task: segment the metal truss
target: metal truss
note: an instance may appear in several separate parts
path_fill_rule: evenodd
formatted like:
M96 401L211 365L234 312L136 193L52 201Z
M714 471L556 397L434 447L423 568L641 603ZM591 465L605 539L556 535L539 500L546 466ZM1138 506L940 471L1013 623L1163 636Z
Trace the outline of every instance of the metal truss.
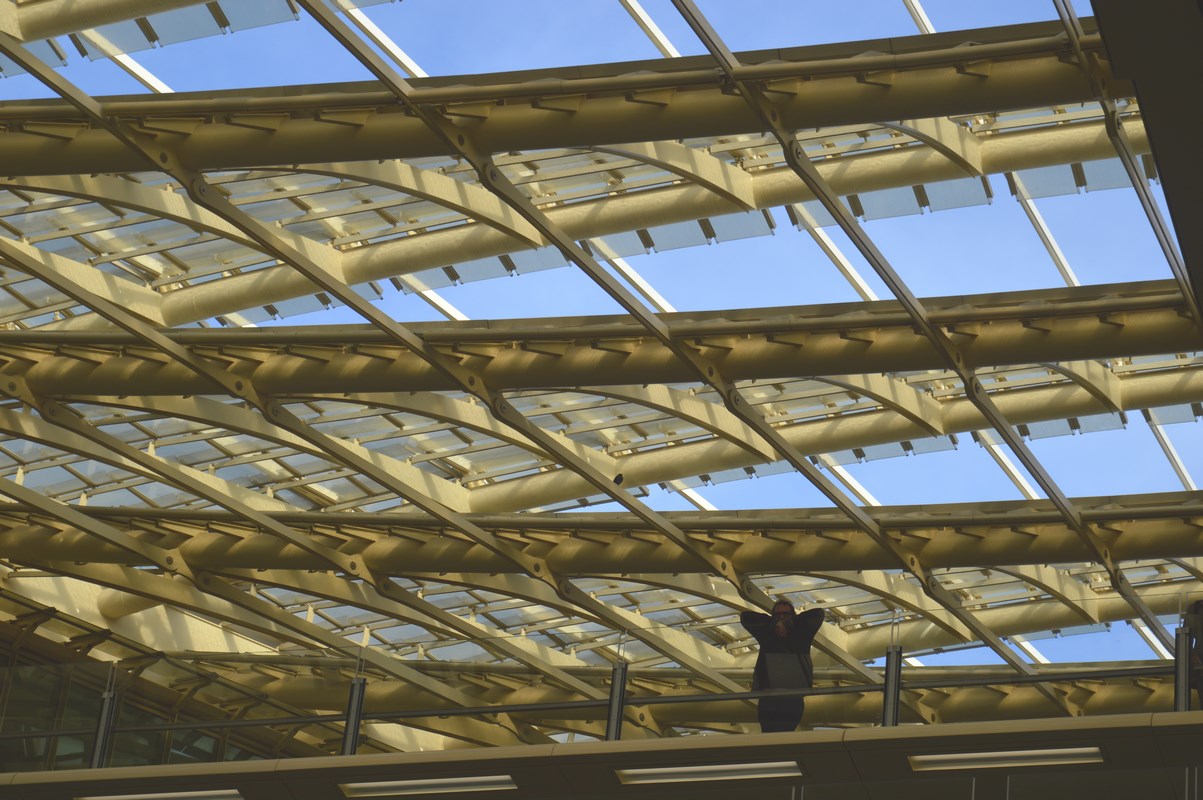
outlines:
M977 368L1020 363L1044 363L1190 352L1197 346L1190 323L1178 312L1184 308L1164 281L1130 286L1064 289L930 301L929 316L934 323L959 332L965 357ZM709 344L732 379L778 378L942 369L939 351L915 336L899 306L885 302L865 307L852 305L780 308L732 319L719 314L684 314L672 321L675 334ZM436 348L456 353L476 366L490 385L502 390L568 386L688 382L692 374L667 347L642 337L639 327L624 319L552 319L539 326L517 323L421 329L422 336ZM325 393L336 380L340 389L357 392L387 391L398 384L421 391L454 389L457 383L405 349L369 330L342 331L334 338L315 332L285 335L262 330L189 331L176 329L163 334L215 362L214 370L224 362L271 394ZM146 395L202 394L209 386L202 376L162 364L154 358L118 361L120 354L154 353L126 333L40 331L0 332L0 352L29 365L26 375L38 392L57 396L87 391L117 396L126 376L135 376ZM153 308L124 286L110 298L126 307ZM77 274L63 258L45 257L62 274Z
M814 126L965 113L1007 105L1019 93L1034 107L1091 99L1090 89L1074 66L1059 59L1068 49L1056 25L1031 25L1024 38L984 41L967 48L956 35L903 41L895 53L868 56L855 51L815 57L802 48L792 54L796 61L742 66L741 78L787 86L804 79L817 79L816 91L787 104L787 122ZM538 82L476 86L416 88L417 103L449 106L455 113L479 120L480 145L494 152L567 145L612 143L680 139L700 133L758 132L758 122L735 98L722 96L721 80L701 58L638 63L643 75L631 78L628 64L611 76L559 80L552 91ZM177 127L186 119L191 140L187 148L191 162L202 170L226 165L214 161L214 140L225 139L247 165L322 162L354 154L353 160L426 156L446 151L413 118L375 111L388 104L378 89L323 98L332 113L348 107L360 111L349 120L362 136L349 137L347 121L293 120L288 113L296 101L269 97L227 108L210 100L178 96L153 106ZM13 136L14 163L25 163L31 174L81 172L88 162L104 173L141 168L111 143L69 126L28 126L30 132L55 136L66 144L50 159L32 142ZM556 107L567 105L581 118L592 119L590 142L581 142L576 126L556 117ZM892 92L885 97L857 80L884 70L896 70ZM114 115L140 116L143 101L123 99L105 106ZM956 69L984 62L994 67L986 79ZM1093 52L1102 46L1096 33L1081 38L1083 47ZM276 132L269 144L250 132L265 129ZM212 111L225 111L218 120L204 120ZM529 135L533 127L541 129L538 142ZM941 85L932 89L933 76Z
M151 163L162 167L188 189L193 199L241 229L261 247L299 269L306 276L401 344L487 403L493 414L552 452L599 488L663 531L682 548L705 560L707 554L661 517L617 487L622 484L622 475L606 476L580 460L553 437L527 421L503 396L493 393L478 376L463 368L457 359L447 357L404 326L387 317L351 289L332 266L321 261L320 255L295 247L296 242L284 241L231 204L198 174L183 166L176 156L156 146L125 125L105 117L98 105L33 58L12 39L0 47L46 84ZM545 565L505 546L448 508L402 484L332 438L318 434L280 404L260 397L240 380L225 385L207 363L170 344L162 336L114 304L45 270L39 271L36 263L9 250L7 257L70 296L88 305L117 325L164 350L175 359L232 394L246 397L266 416L304 438L319 441L337 459L356 468L437 518L523 565L526 571L566 594L576 594L570 584L563 584L547 572ZM734 574L723 559L708 562L737 586L742 595L765 608L772 603L751 583ZM357 563L334 552L328 555L332 564L352 575L360 574ZM585 602L591 612L605 616L610 613L599 604Z
M174 661L222 666L223 681L231 687L244 683L258 695L316 711L339 710L348 685L344 679L329 677L329 669L374 668L352 657L274 654L252 643L245 652L175 651L166 656ZM1055 716L1059 709L1029 687L1007 685L1005 672L977 670L926 669L923 680L934 682L992 675L999 685L986 689L910 689L915 721L949 722L991 719L998 711L998 703L1022 704L1025 716ZM478 700L496 704L565 701L581 697L547 687L532 690L525 682L529 677L524 667L443 662L416 662L425 677L443 680L464 680L472 676L489 676L489 682L476 688ZM1139 711L1163 703L1169 684L1156 678L1130 680L1118 679L1055 684L1058 667L1042 667L1061 694L1074 698L1075 708L1088 715ZM718 723L750 721L750 710L736 705L677 704L646 706L645 718L663 726L708 727ZM879 712L872 697L857 694L813 698L815 716L828 724L871 723ZM382 676L373 682L373 706L378 709L404 709L423 702L434 708L448 707L436 698L415 695L412 683ZM631 679L646 695L675 694L687 688L689 673L684 670L634 669ZM5 595L16 599L18 591L47 600L57 597L60 603L81 584L46 576L6 582ZM567 667L574 681L584 686L600 682L608 673L596 667L582 665ZM173 627L212 625L169 607L163 632L166 637ZM57 611L58 616L77 614L73 624L91 629L86 605ZM572 726L571 718L552 711L538 721L551 727ZM723 670L732 677L747 671L747 662L732 662ZM128 646L146 646L116 630L110 636ZM461 735L470 727L444 723L450 735ZM284 668L275 679L265 682L262 674L276 666ZM117 621L102 620L103 627L121 628ZM297 670L315 669L310 678ZM244 671L254 664L261 672Z
M920 550L934 568L994 568L1084 561L1088 552L1045 501L999 503L992 512L968 505L915 508L879 507L874 511L902 548ZM753 572L798 571L806 564L823 571L886 568L890 560L863 537L857 537L849 520L830 510L701 514L680 511L669 514L676 524ZM699 569L628 513L472 515L481 527L539 542L547 557L563 574L622 574L624 565L640 573L691 573ZM459 565L468 572L515 573L516 566L490 551L450 532L437 520L408 516L348 513L269 511L279 521L320 540L337 535L344 528L366 538L356 551L372 569L387 574L437 574ZM320 569L320 557L257 530L247 522L227 513L184 509L138 510L91 507L79 510L143 538L158 528L167 539L188 534L175 545L202 568ZM1139 498L1117 506L1108 498L1082 502L1084 518L1097 526L1121 560L1134 561L1195 556L1201 546L1199 520L1203 510L1191 492ZM131 562L118 546L24 523L27 506L6 508L3 541L14 558L65 560L74 552L95 562L154 564L153 558Z
M1080 44L1085 31L1071 4L1065 0L1053 0L1079 66L1089 78L1096 97L1103 109L1108 137L1114 147L1134 189L1165 258L1185 298L1192 317L1203 334L1203 313L1200 309L1197 294L1174 236L1164 219L1146 179L1120 115L1120 110L1113 96L1106 85L1106 80L1095 56L1087 54Z
M977 33L974 45L935 31L918 1L905 4L923 35L865 54L855 44L781 50L772 62L732 53L690 0L673 0L710 55L684 59L637 1L620 4L666 59L510 77L430 78L350 0L294 0L378 80L336 93L309 89L177 96L93 28L197 4L87 0L68 23L58 0L0 8L0 51L62 100L0 105L0 262L0 496L0 621L32 607L117 659L140 634L141 658L213 671L227 686L287 708L340 711L352 677L366 675L375 708L431 710L379 746L546 743L561 733L601 736L596 710L439 715L441 709L605 699L611 663L632 666L624 735L655 738L693 729L738 731L753 720L748 703L639 704L638 698L744 689L755 654L737 615L780 598L828 611L816 663L833 684L882 682L871 662L896 643L912 658L949 648L988 647L1006 663L992 688L908 689L903 718L917 723L1151 710L1167 699L1170 684L1154 679L1058 680L1031 638L1131 621L1160 656L1174 644L1160 619L1203 594L1203 506L1166 426L1203 416L1200 320L1185 265L1148 189L1150 145L1128 84L1112 78L1099 34L1058 0L1062 21ZM864 229L864 198L900 191L931 212L928 187L955 182L985 204L1002 173L1068 287L919 300ZM772 232L780 208L846 276L862 303L681 313L621 257L671 245L670 226L698 244ZM1176 280L1082 287L1024 183L1035 169L1058 169L1091 190L1084 165L1118 155ZM1071 499L1037 458L1027 436L1122 425L1139 410L1185 491L1158 496ZM851 462L965 445L969 433L1027 500L955 506L884 507ZM612 317L471 320L433 290L451 282L571 264L626 312ZM725 512L694 496L699 512L658 512L657 492L785 471L804 477L833 507ZM30 52L29 41L72 29L161 97L92 98ZM869 692L811 698L807 715L818 724L863 725L878 719L880 702ZM420 295L450 321L408 325L371 298L382 282ZM253 321L339 305L366 325L253 329ZM835 240L844 236L894 296L882 302ZM181 652L172 639L177 628L226 650ZM622 512L570 513L566 510L613 502ZM936 681L963 671L915 667Z
M791 168L815 194L870 265L903 305L918 329L942 355L948 367L958 375L968 398L1005 442L1082 540L1088 544L1097 560L1104 565L1115 589L1131 603L1166 647L1171 646L1173 637L1134 590L1094 531L1083 522L1079 511L1057 485L1018 433L993 402L957 344L940 328L933 325L927 310L901 280L887 260L816 170L792 131L783 124L779 112L760 89L746 82L739 82L734 70L741 65L690 0L674 0L674 4L723 70L778 140ZM984 637L1005 660L1023 671L1029 669L1002 643ZM919 576L925 577L918 561L912 558L906 565ZM928 584L927 588L938 600L939 589ZM865 525L863 529L878 539L879 534Z
M746 399L706 355L673 338L669 328L618 283L591 256L555 226L504 175L464 132L435 110L415 103L412 88L344 25L320 0L302 1L307 10L409 108L475 168L481 182L532 223L568 260L572 261L680 359L695 370L700 379L718 391L728 409L768 441L775 452L814 484L820 491L919 580L924 592L933 597L974 634L1023 674L1031 669L989 629L979 623L913 555L903 556L877 523L783 438L759 413L748 408ZM690 2L678 2L677 7L751 105L774 130L789 163L845 231L900 300L923 333L958 372L969 397L1004 438L1082 537L1106 566L1114 586L1131 602L1163 641L1168 644L1172 638L1135 592L1075 509L999 413L972 372L964 369L964 357L928 320L927 314L860 230L846 208L832 194L784 126L776 109L771 110L758 90L739 82L734 72L740 65ZM719 558L717 569L745 596L758 599L763 597ZM686 540L669 535L681 545Z
M710 184L728 193L727 183L751 186L752 195L741 189L738 203L705 185L686 181L614 197L544 209L548 218L576 239L589 240L605 234L647 226L692 220L739 211L747 201L762 209L814 199L802 182L783 180L780 171L759 172L739 179L740 170L727 166ZM320 255L324 263L335 263L347 282L354 284L408 275L463 260L513 254L529 246L521 234L503 228L512 219L484 200L477 186L454 193L432 173L401 167L417 192L438 198L440 193L421 186L432 181L454 207L470 210L473 196L483 203L480 213L502 229L486 233L473 226L447 229L411 242L408 237L381 242L368 250L317 248L312 240L290 238L289 243ZM267 266L262 274L229 276L216 283L181 284L159 298L164 323L178 325L245 309L248 303L271 304L314 293L314 285L290 268ZM253 238L181 195L99 177L60 177L12 178L3 184L15 189L53 192L138 209L253 246ZM1085 121L1064 130L1051 127L1037 127L982 140L975 146L983 173L998 173L1065 163L1076 158L1107 158L1113 151L1098 142L1104 123ZM842 162L817 165L836 191L847 194L963 178L963 168L933 149L934 159L914 159L908 147L903 151L879 150L860 155L848 170ZM683 154L673 174L699 173L693 162L713 163L712 156ZM346 174L368 178L389 168L351 170L344 167ZM645 147L670 147L660 142ZM398 204L410 195L398 195Z
M495 541L493 537L434 500L399 483L391 473L376 468L369 459L348 450L344 444L317 433L277 403L258 398L238 379L224 385L209 363L170 343L141 319L110 300L93 294L58 271L49 270L15 245L4 252L10 263L15 263L91 307L143 341L155 345L175 359L232 394L248 396L264 415L305 439L318 442L342 461L347 461L432 514L522 564L529 573L544 575L544 566ZM207 205L220 209L220 215L245 231L261 246L274 248L291 263L302 261L309 264L309 276L324 282L325 288L374 321L378 326L453 376L459 371L455 365L398 324L387 319L344 286L332 281L326 268L285 244L227 203L210 201ZM350 575L361 574L355 558L297 539L293 532L218 494L212 492L163 464L166 479L230 509L294 545L320 554L334 567ZM17 382L10 381L7 391L40 410L44 416L136 458L153 458L102 434L74 418L70 411L62 411L29 395ZM151 158L134 133L105 119L88 99L41 66L40 77L65 96L73 98L82 110L90 110L95 119L106 124L112 133ZM212 189L201 177L194 177L189 188L195 197L204 197ZM591 613L609 619L613 613L600 603L578 599ZM225 593L226 584L201 575L198 582L210 591ZM397 592L399 588L386 581L374 580L375 587L384 593ZM187 571L187 565L177 565L173 556L164 556L158 564ZM470 375L461 382L466 389L476 384L476 377ZM39 65L24 55L26 66L37 73ZM10 45L10 54L23 57L19 45ZM495 411L503 411L505 401L497 397ZM566 584L558 590L570 595L574 591ZM688 548L688 541L678 533L679 541ZM554 577L547 577L556 586Z
M94 563L145 565L166 559L151 541L166 533L174 544L169 550L203 573L234 575L247 582L279 583L311 596L334 597L350 605L378 608L399 603L427 617L445 629L449 622L411 592L398 601L338 579L313 577L308 571L322 568L322 560L229 514L221 518L210 512L143 514L121 521L125 512L96 510L44 528L12 524L0 536L7 557L20 562L49 563L83 557ZM875 509L900 549L920 554L933 569L994 568L1014 576L1046 599L1014 609L983 609L978 613L994 620L1005 636L1126 618L1122 599L1099 591L1096 584L1043 567L1046 562L1075 563L1090 554L1049 504L1016 503L1009 509L986 515L967 506L943 510ZM751 516L675 515L679 524L752 573L800 571L838 584L859 586L923 616L940 611L913 583L872 570L874 565L889 566L890 558L866 538L853 537L850 522L830 512L780 513ZM487 574L509 572L504 592L572 611L537 581L514 582L513 567L482 548L445 533L433 541L419 533L439 524L381 520L374 529L356 514L277 515L319 541L356 534L360 541L349 548L373 573L499 589L501 579ZM546 559L563 575L629 576L633 581L663 584L671 573L689 573L689 562L657 541L655 531L641 530L632 515L590 515L480 517L481 524L546 548ZM1197 497L1186 494L1161 497L1160 505L1110 509L1105 501L1083 513L1106 534L1108 543L1124 561L1197 558L1203 547ZM1153 584L1145 590L1159 609L1170 608L1192 590L1186 572L1181 587L1170 591ZM886 630L848 633L844 643L859 656L872 653L873 641ZM679 583L676 588L738 606L738 600L713 594L717 588ZM107 540L81 541L74 532L105 521ZM963 632L954 624L944 624L939 647L963 641ZM28 509L63 513L56 504L43 500ZM414 529L410 536L388 535L401 525ZM623 628L640 623L637 616L625 614ZM924 630L923 624L904 622L902 630ZM454 579L448 576L457 567L471 570ZM838 574L856 567L862 574ZM121 539L111 531L125 529Z

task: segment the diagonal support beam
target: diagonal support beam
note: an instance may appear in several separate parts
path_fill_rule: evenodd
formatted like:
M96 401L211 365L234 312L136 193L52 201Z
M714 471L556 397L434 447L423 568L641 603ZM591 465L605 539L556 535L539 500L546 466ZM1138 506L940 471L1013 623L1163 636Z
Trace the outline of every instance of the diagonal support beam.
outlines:
M1148 409L1143 409L1142 415L1171 466L1184 488L1190 491L1196 491L1198 488L1191 473L1166 432L1163 425L1157 422Z
M260 570L242 573L235 570L228 574L241 580L275 585L409 622L430 629L440 629L452 635L474 643L502 658L508 658L525 665L554 682L585 697L599 699L606 696L605 692L573 676L550 660L553 655L559 660L568 660L566 656L480 623L467 620L389 582L384 592L365 583L352 583L327 574L288 570ZM381 580L376 586L385 585Z
M307 438L270 422L261 414L241 406L204 397L154 397L127 395L122 396L79 396L80 401L191 420L203 425L215 425L227 430L245 434L327 460L331 456L322 436L311 435ZM457 512L467 512L470 507L469 491L410 464L344 440L339 440L343 447L373 464L376 471L386 473L407 487L405 494L425 495ZM76 398L65 396L67 402Z
M812 191L861 253L907 310L919 331L933 343L962 378L968 395L989 419L998 412L964 362L963 356L931 322L925 310L902 281L846 208L831 191L808 158L801 144L782 122L778 111L759 87L737 80L738 61L691 0L673 0L675 6L753 110L779 141L788 164ZM899 554L899 559L907 570L915 574L927 593L946 608L1020 673L1028 674L1032 669L992 631L962 609L960 600L924 569L914 556L904 557ZM857 522L858 526L889 552L897 553L897 549L872 518L846 500L841 501L842 494L835 490L836 504ZM1018 439L1008 425L1002 435ZM812 478L812 482L827 494L828 490Z
M184 165L173 152L104 114L99 104L28 53L15 39L0 33L0 49L153 166L175 177L188 191L193 200L244 231L265 252L290 265L463 388L485 400L497 418L523 432L536 443L668 537L692 557L705 563L734 584L742 595L767 608L772 603L753 583L738 576L727 560L698 545L672 523L616 487L622 477L609 478L579 459L553 436L529 422L507 399L489 390L477 376L352 291L341 276L340 264L330 262L324 249L284 241L266 226L237 209L222 193ZM309 439L313 434L305 424L276 401L259 397L253 386L241 381L223 381L224 374L111 301L89 296L90 306L98 313L212 381L217 389L251 401L273 422ZM609 613L570 581L557 581L542 561L506 545L462 516L422 495L405 498L545 582L564 598L599 616ZM363 57L393 85L406 86L325 4L301 0L302 4L358 56ZM377 471L330 436L321 438L336 459L376 478ZM544 218L528 204L517 206L505 192L500 195L533 224ZM485 185L496 192L499 172L489 163ZM339 565L350 574L358 574L362 565L344 558ZM585 254L578 245L549 236L558 247ZM397 492L396 482L382 475L382 483ZM464 135L451 133L462 146ZM545 237L550 232L536 223ZM605 272L585 255L600 272Z
M1014 196L1045 248L1058 271L1067 285L1074 286L1082 285L1060 247L1021 178L1016 173L1007 173L1007 179L1012 189Z
M619 0L628 13L663 56L670 58L680 57L679 52L637 0Z
M729 657L688 634L658 625L646 618L615 607L596 598L569 581L558 592L540 582L526 579L521 576L479 573L467 574L449 572L439 575L439 580L452 584L484 589L522 598L571 614L579 614L598 621L615 631L630 635L667 659L691 671L723 691L744 691L740 684L722 675L721 668L728 665Z
M468 134L436 110L413 103L411 86L370 48L321 0L299 0L300 4L338 41L374 74L414 113L473 166L483 184L529 222L568 259L575 263L644 325L651 333L704 376L716 374L714 367L693 350L673 341L667 326L636 299L579 244L568 237L556 226L509 180L491 158L480 152L469 140ZM460 381L468 391L485 399L498 419L517 428L566 465L570 466L594 486L657 528L693 557L709 564L715 571L733 584L742 595L767 609L772 602L753 582L738 575L727 561L698 546L674 525L626 492L615 490L622 482L622 475L606 477L578 459L552 436L527 421L508 400L478 384L475 375Z
M1129 178L1165 258L1183 295L1197 329L1203 334L1203 312L1200 305L1200 289L1195 283L1169 226L1162 215L1121 118L1118 106L1105 85L1103 68L1096 53L1087 53L1083 45L1084 31L1069 0L1053 0L1075 56L1078 65L1089 80L1097 100L1102 107L1108 136ZM1185 2L1176 2L1174 12L1187 30L1200 28L1200 14L1197 3L1192 13ZM1160 626L1149 624L1167 649L1173 649L1173 642L1164 640L1158 630ZM1103 9L1108 16L1119 14L1110 9L1113 4L1103 3ZM1197 73L1192 82L1198 86ZM1185 236L1194 236L1193 232L1186 231Z
M662 574L628 575L627 578L656 586L666 587L714 602L737 608L744 604L732 593L727 585L714 582L707 575ZM884 679L880 673L869 668L858 658L845 649L847 635L843 630L835 626L828 625L821 628L814 640L814 646L869 684L882 683Z
M815 195L906 310L918 329L939 351L948 365L961 379L966 395L1003 439L1079 536L1087 543L1107 570L1113 586L1139 613L1167 646L1172 646L1172 636L1135 591L1096 534L1082 521L1081 514L1057 485L1016 431L998 409L960 350L942 329L933 324L927 310L902 280L882 253L819 173L792 132L782 122L779 111L757 86L749 82L736 80L739 62L691 0L673 0L674 4L767 128L778 139L788 164ZM1031 668L991 632L986 640L1010 663L1023 673ZM953 597L945 597L953 611L960 606Z
M362 661L383 672L453 706L472 707L481 705L478 699L383 652L370 648L363 648L315 623L297 617L273 604L252 596L215 575L203 572L197 574L193 582L174 580L169 577L120 566L54 563L46 566L48 571L167 603L173 606L242 626L280 640L311 646L315 644L354 659ZM483 726L484 736L474 740L485 745L520 744L528 735L505 714L498 714L495 724Z
M799 231L804 229L859 296L862 300L874 302L880 299L863 277L827 232L819 226L810 211L801 203L795 203L786 208Z
M0 408L0 432L27 441L34 441L130 472L154 481L162 481L163 475L157 465L169 466L190 480L207 486L210 491L259 512L276 513L298 510L295 506L199 470L154 456L144 459L148 454L138 451L140 457L136 460L124 455L130 446L121 441L123 447L119 449L112 448L113 437L98 438L88 433L77 433L51 421L62 409L66 414L69 410L57 405L47 407L42 399L36 399L39 411L56 410L51 417L30 415ZM4 393L17 396L32 397L19 378L0 380Z

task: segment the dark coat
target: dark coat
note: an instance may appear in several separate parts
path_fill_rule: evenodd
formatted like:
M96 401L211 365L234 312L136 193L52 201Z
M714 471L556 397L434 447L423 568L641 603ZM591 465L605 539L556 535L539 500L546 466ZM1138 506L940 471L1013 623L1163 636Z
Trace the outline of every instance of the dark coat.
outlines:
M1188 629L1190 636L1189 652L1190 652L1192 666L1196 669L1203 668L1203 600L1195 600L1188 608L1183 620L1184 626Z
M771 615L757 612L742 612L740 621L743 627L755 638L759 645L759 653L754 670L752 691L775 688L808 688L812 686L814 670L810 654L811 643L825 619L825 611L816 608L794 615L786 638L779 638L774 631L774 621ZM769 681L766 653L787 653L797 655L804 679L802 687L770 686Z

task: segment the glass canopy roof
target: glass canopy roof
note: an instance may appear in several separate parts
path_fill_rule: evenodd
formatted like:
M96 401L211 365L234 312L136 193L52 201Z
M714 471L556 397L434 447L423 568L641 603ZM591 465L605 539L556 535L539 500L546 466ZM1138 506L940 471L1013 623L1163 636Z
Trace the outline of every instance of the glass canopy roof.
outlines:
M880 683L878 661L891 643L928 676L1050 674L1073 663L1168 659L1178 614L1200 592L1203 379L1198 305L1164 209L1175 167L1152 148L1133 83L1113 73L1105 38L1083 3L984 4L866 2L862 13L794 13L770 1L756 17L727 4L598 0L570 4L96 0L64 15L63 0L19 0L0 47L0 421L0 614L9 620L53 607L37 631L54 642L107 630L91 659L154 662L141 675L167 687L196 674L214 681L196 698L257 716L341 708L347 679L365 673L381 709L604 698L611 664L630 661L633 696L744 690L756 652L737 615L778 598L827 611L817 662L824 682ZM1146 679L1004 690L1006 709L977 689L910 692L906 712L915 723L1158 709L1169 683ZM601 736L604 724L545 713L515 726L456 717L372 729L378 750ZM748 710L663 704L631 736L750 731ZM810 724L870 725L877 711L842 694L812 700ZM307 736L321 750L330 730L315 725Z

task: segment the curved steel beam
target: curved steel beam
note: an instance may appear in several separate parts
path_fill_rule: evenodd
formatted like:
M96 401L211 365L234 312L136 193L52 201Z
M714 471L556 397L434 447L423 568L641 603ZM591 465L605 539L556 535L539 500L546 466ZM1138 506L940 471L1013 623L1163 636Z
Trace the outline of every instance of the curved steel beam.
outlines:
M630 193L543 209L548 219L578 241L641 228L731 213L731 202L704 187L690 184ZM525 248L510 235L496 231L451 228L348 251L343 258L345 279L352 283L380 280L455 263L513 253ZM935 151L913 152L909 149L833 160L817 167L839 194L848 194L963 178L960 168ZM1068 130L1055 129L999 135L982 144L983 167L990 173L1112 156L1102 130L1085 125ZM235 298L255 297L257 304L281 301L313 291L310 283L286 269L269 268L257 278L236 275L222 281L225 290L203 283L164 294L164 313L173 326L234 311ZM752 177L757 209L814 199L812 193L788 171L770 170Z
M960 339L966 361L977 367L1190 352L1203 348L1174 295L1162 293L1165 281L1103 288L1047 290L1010 295L932 299L931 319ZM777 308L722 322L710 314L665 316L676 336L703 341L727 375L734 380L917 371L943 368L937 354L913 329L894 303ZM641 328L609 318L562 318L532 326L513 321L414 326L433 347L454 353L499 390L688 382L696 378L664 345L648 339ZM172 331L166 337L252 377L262 392L285 395L360 392L447 390L457 388L456 382L400 346L359 329L324 338L319 330L283 329ZM161 358L133 358L156 351L128 335L97 330L0 332L0 352L29 363L29 379L41 394L78 394L81 386L96 394L122 394L134 380L145 394L205 394L213 387L186 369L163 364ZM59 265L60 260L21 250L26 257ZM114 302L126 299L111 292Z
M1086 608L1091 619L1098 617L1079 588L1042 570L1010 569L1018 566L1083 562L1090 554L1047 506L1041 503L1012 502L994 505L988 512L971 505L876 508L880 522L905 550L914 550L930 567L1000 569ZM699 515L693 512L668 514L676 524L750 574L888 569L889 561L868 539L856 536L849 523L825 508L799 511L749 511ZM549 564L561 575L704 574L631 514L524 514L472 516L482 527L535 541ZM312 512L273 515L311 536L367 537L372 541L357 551L369 569L384 575L433 574L448 571L512 574L516 567L482 547L449 533L441 521L405 514L382 514ZM108 509L91 505L78 511L121 528L136 540L161 535L167 538L187 537L179 547L189 562L202 569L323 569L321 559L256 530L228 513L185 510ZM1163 495L1080 500L1085 518L1097 526L1119 560L1176 559L1191 570L1191 558L1203 556L1203 506L1194 492ZM153 564L67 528L61 529L26 522L31 506L0 506L0 558L70 560L137 565Z
M362 660L383 673L394 677L454 706L474 706L479 703L472 696L373 648L362 648L314 623L303 620L206 572L196 576L197 584L139 570L112 565L54 564L53 571L59 574L163 601L174 607L185 609L247 628L276 638L310 647L316 644L331 651ZM475 733L468 740L487 745L517 744L529 738L529 733L518 733L515 725L503 714L498 716L498 724L471 726ZM436 724L434 731L461 738L465 738L465 727L453 724L441 728Z
M869 397L920 426L931 436L939 436L945 433L942 427L944 413L941 403L928 394L915 389L901 379L885 374L865 374L815 377L818 381L842 388L852 393Z
M752 179L746 171L725 162L704 151L672 142L656 141L604 146L593 146L593 150L629 157L675 174L728 200L738 208L746 211L755 210L757 206Z
M161 416L179 418L272 442L329 461L329 453L321 444L285 428L276 426L262 415L236 404L203 397L149 397L141 395L111 395L85 398L88 403L153 413ZM456 511L466 511L468 506L468 493L464 488L405 462L346 440L342 445L409 486L412 491L421 493Z
M460 213L510 236L530 247L541 247L548 244L540 232L491 193L477 185L453 179L429 170L417 169L397 159L375 163L308 163L295 168L301 172L340 177L390 189L427 200Z
M387 597L365 583L352 583L334 575L290 570L256 570L242 574L236 571L225 571L228 576L242 581L273 585L384 615L395 621L411 623L433 631L441 631L457 639L470 642L502 658L525 665L545 678L586 698L597 699L605 697L605 693L569 674L565 667L584 664L580 660L531 641L479 623L464 619L411 592L390 591Z
M445 492L427 473L422 473L423 482L416 484L446 504L479 512L509 511L546 505L589 495L594 489L581 479L570 475L520 477L497 484L464 489L447 484ZM614 460L613 468L624 473L626 485L641 486L676 480L696 474L695 470L711 472L756 465L767 460L725 440L678 444L670 454L658 451L630 454ZM858 413L855 418L804 421L783 428L783 434L806 454L849 449L928 436L927 430L891 411ZM306 452L318 452L312 442L306 445L280 433L272 437L259 414L200 398L174 401L164 398L104 397L79 399L176 415L220 425L278 441ZM1105 410L1092 393L1071 383L997 395L996 402L1012 422L1019 424L1093 414ZM1192 369L1154 373L1130 373L1116 379L1117 399L1125 411L1159 405L1203 401L1203 370ZM960 433L980 429L983 422L965 400L943 400L940 428L947 433ZM490 429L482 412L455 405L441 412L433 406L447 404L433 401L412 406L423 405L432 414L459 411L482 430ZM30 387L38 387L40 375L25 374ZM723 421L711 414L707 426ZM95 364L79 361L80 366L95 370ZM415 468L395 471L402 478ZM595 458L586 453L592 448L580 449L582 457ZM401 405L409 406L410 399L402 397ZM92 380L101 389L105 382ZM691 413L700 422L706 418Z
M752 455L770 463L775 462L779 457L772 447L756 430L733 414L722 404L700 399L690 393L662 384L648 384L640 386L596 386L582 387L581 391L602 396L621 399L666 413L690 423L748 451Z
M955 35L891 40L892 54L862 54L853 42L842 52L796 49L775 51L778 63L746 64L740 74L772 84L780 92L787 125L812 127L875 122L879 120L971 114L1012 107L1045 107L1093 100L1089 86L1077 68L1059 59L1066 48L1055 27L1036 24L1014 40L967 45ZM696 58L645 61L592 69L589 78L555 69L514 82L512 76L475 76L416 82L418 102L452 106L450 110L475 117L480 140L493 152L684 138L761 131L759 123L735 97L725 94L711 64ZM187 161L199 169L328 161L337 156L357 160L445 155L447 146L428 133L420 121L395 112L377 84L333 85L315 96L259 97L253 92L233 103L178 94L159 102L122 98L106 99L102 105L110 116L196 118L205 122L192 127L183 144ZM142 168L102 134L82 129L72 140L45 141L35 133L4 134L3 150L33 173L128 172ZM371 109L355 126L323 122L317 114L288 115L299 106L308 110ZM40 118L62 119L63 108L13 109L33 133ZM883 69L897 70L890 91L858 82L856 75ZM955 67L966 62L993 61L989 78L965 78ZM536 107L566 98L577 103L572 113ZM1116 85L1118 96L1131 96L1130 85ZM1086 47L1100 47L1099 37L1088 37ZM806 91L796 89L808 77Z

